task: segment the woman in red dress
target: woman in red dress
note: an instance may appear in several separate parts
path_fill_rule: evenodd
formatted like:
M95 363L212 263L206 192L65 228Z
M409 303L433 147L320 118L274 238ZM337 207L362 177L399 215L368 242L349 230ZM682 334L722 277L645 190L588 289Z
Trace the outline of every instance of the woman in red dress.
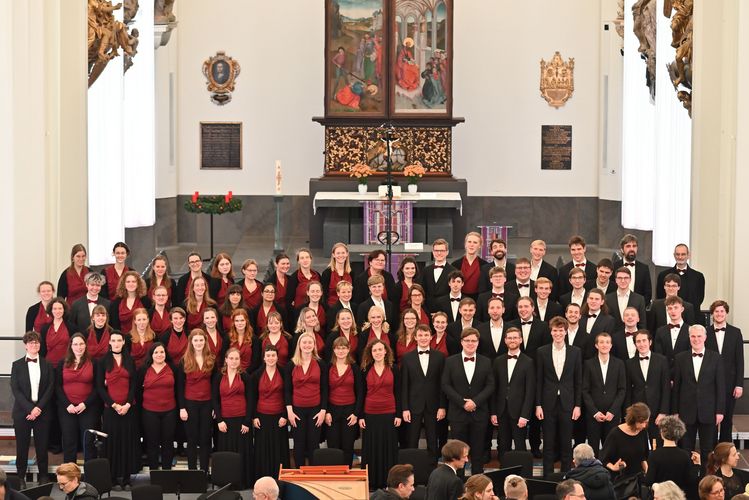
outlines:
M104 357L109 352L110 344L109 342L112 329L110 328L107 309L102 305L96 305L93 309L91 315L91 324L86 333L87 350L90 357L97 361Z
M334 325L326 340L326 346L325 351L334 355L333 349L333 345L336 339L342 337L347 340L351 358L355 361L358 354L359 340L357 329L353 314L349 309L340 309L337 314L335 320Z
M210 274L210 296L215 299L219 307L223 304L228 293L228 287L234 284L234 276L231 258L227 253L220 252L214 259Z
M280 312L270 312L268 315L265 329L260 337L262 344L261 348L263 352L270 345L275 347L277 352L277 362L280 368L285 367L288 361L292 336L284 330L283 320Z
M228 338L230 348L235 348L239 350L242 369L251 374L259 366L259 361L260 345L255 343L256 339L253 332L246 309L236 309L232 315L233 323L229 331Z
M418 284L419 276L417 263L413 257L408 256L403 259L396 274L398 279L394 289L394 296L392 300L394 306L398 311L402 311L410 305L410 295L413 285Z
M456 340L451 338L447 333L448 317L446 313L442 311L439 311L433 314L432 318L434 333L431 343L431 349L437 350L443 353L447 357L451 355L456 354L461 350L460 345Z
M368 466L370 488L384 487L389 469L397 463L398 443L398 428L401 424L401 411L399 370L394 363L392 351L386 343L380 340L375 340L367 345L362 358L362 370L364 370L364 409L358 424L363 431L362 444L362 467Z
M286 295L290 276L288 274L291 266L290 259L286 254L280 253L275 258L275 271L268 281L276 286L276 302L281 306L284 311L288 313L288 305L286 301Z
M106 267L103 272L106 280L101 292L103 296L112 301L116 299L120 281L126 272L131 271L125 262L130 253L129 247L123 242L117 242L113 248L112 254L115 259L115 263Z
M407 308L402 312L400 325L396 333L396 340L395 355L399 366L402 359L405 354L416 349L416 327L418 324L418 316L415 310L411 308Z
M216 302L211 298L206 280L202 277L193 278L187 299L185 301L185 309L187 313L187 330L190 331L195 328L199 328L203 323L203 313L206 307L216 307Z
M244 277L239 283L241 286L243 299L249 311L261 303L262 299L261 293L263 286L262 282L256 279L258 271L258 263L253 259L246 259L242 266L242 273Z
M113 328L125 332L131 331L134 311L141 308L148 309L151 305L151 301L146 295L146 287L145 283L138 273L134 271L126 271L122 276L117 287L116 294L116 298L110 305L110 323Z
M375 340L382 340L391 348L391 352L395 343L390 334L390 326L388 322L384 320L385 316L383 309L378 306L372 306L368 313L368 321L363 324L363 328L359 336L358 351L358 359L363 360L362 356L367 344Z
M328 410L326 414L327 436L327 447L344 450L344 464L351 466L353 459L354 443L358 433L358 415L361 415L363 399L363 380L360 368L354 361L349 342L345 337L341 336L336 338L331 347L332 355L328 378L329 388L328 403Z
M226 332L232 327L232 313L238 309L248 309L243 299L241 286L236 284L231 284L227 290L227 295L223 305L218 308L218 312L221 320L221 329Z
M429 326L431 322L431 318L429 312L424 306L425 298L425 292L422 286L418 284L415 284L411 287L409 296L410 298L410 307L416 312L419 319L419 324L423 324Z
M137 387L141 404L141 414L143 433L148 465L150 470L157 470L161 463L161 469L171 470L174 451L175 430L177 422L177 402L175 369L167 361L166 350L161 342L155 342L147 352L145 363L139 371Z
M338 301L338 297L336 289L337 285L340 281L346 281L353 284L353 279L351 275L351 267L349 257L349 251L346 244L339 242L333 245L331 252L331 257L329 265L323 272L321 276L321 281L323 293L325 298L324 302L328 307L334 304Z
M52 318L47 312L47 308L54 296L55 289L53 284L48 281L41 281L36 289L41 300L28 308L25 320L25 331L33 331L40 333L43 326L52 322Z
M288 286L286 293L286 306L289 311L293 311L298 308L307 301L307 284L311 281L320 281L320 276L318 272L312 269L312 256L310 251L306 248L298 249L296 257L298 265L298 269L289 277Z
M200 469L208 473L209 458L211 450L212 428L212 404L211 397L212 377L215 365L215 357L208 347L205 333L199 329L194 329L188 337L188 347L177 369L177 392L180 420L184 422L187 440L187 448L188 468L193 470L198 469L198 455L200 458Z
M143 308L139 308L134 311L132 325L129 336L130 343L129 348L130 354L138 370L148 361L147 355L156 338L155 332L150 327L148 312Z
M297 308L295 317L298 319L299 314L303 308L307 308L312 309L316 313L321 332L326 332L327 321L326 314L326 307L323 302L323 291L321 283L313 280L307 283L306 302Z
M316 348L316 352L321 356L325 346L325 342L318 317L316 313L312 308L304 307L300 311L295 330L293 345L290 350L293 352L297 342L301 335L305 333L311 334L315 340Z
M292 358L286 367L287 373L285 380L285 401L289 423L292 427L292 434L294 441L294 451L295 467L306 466L306 460L312 458L312 452L319 447L321 427L325 420L328 398L327 365L318 357L314 333L302 332L299 338Z
M86 295L87 289L84 280L85 276L91 270L85 265L87 254L86 247L82 244L75 244L71 250L71 264L67 269L63 271L58 281L57 289L58 291L58 296L65 298L68 304L71 305L80 298Z
M165 346L169 360L175 365L180 363L187 349L188 343L188 334L185 330L186 318L186 312L180 307L173 307L169 313L171 328L158 339Z
M243 490L250 484L250 471L255 471L252 462L252 435L250 431L252 424L252 417L250 409L251 397L251 386L248 375L241 369L240 354L237 349L231 348L226 353L223 369L213 377L212 393L213 409L218 429L216 444L217 451L230 451L239 453L241 460L241 468L242 474L240 486Z
M396 73L397 83L399 87L407 91L412 91L417 89L420 84L420 69L414 58L414 40L408 37L403 40L403 45L398 53L396 65Z
M95 386L95 378L96 368L87 351L86 340L82 334L76 333L71 336L65 359L57 365L57 386L56 395L62 436L63 454L64 462L76 462L78 445L83 439L84 447L84 461L96 456L92 433L86 433L87 429L100 429L99 423L101 412L100 404Z
M167 287L160 285L149 294L153 301L153 306L149 309L150 323L152 328L159 338L168 332L172 326L170 318L169 305L168 307L169 297Z
M68 349L69 339L76 331L74 325L67 321L68 305L66 301L60 297L56 297L50 301L47 307L47 314L52 318L51 322L43 326L40 333L40 355L46 359L52 366L57 366L64 358Z
M275 285L269 282L262 285L262 301L254 308L250 310L250 321L255 332L262 332L265 328L267 323L267 319L272 312L278 312L281 316L282 321L286 326L285 313L285 309L275 300L277 295Z
M176 285L174 281L168 276L168 261L165 255L158 255L152 259L151 268L147 281L148 295L153 301L154 297L153 295L157 287L162 286L166 288L168 296L167 304L167 308L171 307L173 290Z
M208 345L210 349L218 361L223 359L223 355L228 347L228 340L222 331L218 328L218 316L216 310L210 306L203 311L203 321L202 328L206 333ZM218 366L222 366L220 362Z

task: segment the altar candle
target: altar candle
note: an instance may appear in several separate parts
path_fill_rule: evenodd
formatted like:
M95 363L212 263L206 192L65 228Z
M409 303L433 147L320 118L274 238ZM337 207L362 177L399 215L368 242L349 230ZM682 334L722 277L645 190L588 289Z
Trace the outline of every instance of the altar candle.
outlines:
M282 195L282 189L281 185L282 181L281 164L281 160L275 160L275 189L276 195Z

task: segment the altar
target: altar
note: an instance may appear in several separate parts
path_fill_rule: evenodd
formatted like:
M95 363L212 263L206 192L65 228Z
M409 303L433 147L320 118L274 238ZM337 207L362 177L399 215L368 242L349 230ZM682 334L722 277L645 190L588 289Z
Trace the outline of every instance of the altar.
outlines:
M335 178L310 179L310 196L312 200L310 215L310 247L315 248L330 249L334 243L341 241L349 244L368 245L373 241L364 241L364 202L382 200L386 199L378 196L374 182L368 193L360 194L356 191L356 182L347 179ZM445 238L452 248L454 242L461 242L466 232L466 224L462 214L463 202L467 195L467 185L465 179L426 179L419 183L419 193L413 194L405 193L394 199L394 203L409 202L412 206L410 241L432 244L433 239Z

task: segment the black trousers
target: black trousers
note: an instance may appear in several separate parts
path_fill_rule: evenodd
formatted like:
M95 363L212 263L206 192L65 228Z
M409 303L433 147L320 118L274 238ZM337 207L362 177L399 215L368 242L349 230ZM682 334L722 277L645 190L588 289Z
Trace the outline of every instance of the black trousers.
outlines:
M570 470L572 461L572 437L573 421L571 418L572 410L563 410L559 397L557 397L555 403L549 407L544 407L544 419L542 422L544 437L543 458L543 472L545 476L554 472L555 447L557 442L559 443L561 460L561 471L566 472Z
M513 443L515 451L526 451L526 437L528 429L528 423L523 429L517 426L518 420L510 417L506 406L503 414L499 416L498 443L498 452L500 461L504 453L511 450Z
M100 417L100 412L98 408L92 406L79 414L69 414L65 408L61 407L58 410L59 419L62 436L63 456L64 462L76 462L79 443L83 442L83 452L84 462L97 456L92 433L84 432L88 429L101 430Z
M24 478L27 470L28 459L28 455L32 431L33 430L36 459L40 473L40 476L47 473L48 467L48 440L50 428L51 414L50 410L43 410L43 413L36 420L30 421L24 418L18 419L14 419L13 424L16 440L16 466L19 478Z
M593 449L595 457L599 457L599 451L610 431L620 423L619 419L615 418L608 422L598 422L590 415L585 414L588 443Z
M726 405L724 414L724 418L720 425L718 441L721 442L732 442L733 440L732 432L733 422L733 417L735 408L736 400L733 396L733 387L731 387L726 396Z
M541 444L541 437L542 423L536 417L534 412L528 424L528 439L530 446L531 450L536 451L540 450ZM546 436L544 433L544 448L546 448Z
M172 463L174 452L174 444L175 428L177 421L177 412L176 408L165 412L154 412L142 408L141 413L144 440L149 468L152 470L159 468L159 457L161 457L161 468L167 470L172 468Z
M292 428L295 466L300 467L304 465L307 458L311 461L312 455L312 451L319 448L319 444L321 431L321 427L316 427L313 416L317 414L320 410L320 406L303 408L294 406L293 411L299 418L296 424L298 426Z
M348 405L342 406L330 405L328 411L331 415L332 421L330 426L327 430L327 444L328 448L335 448L343 450L346 463L350 466L353 461L354 445L358 432L358 423L350 427L347 422L349 415L354 414L354 405Z
M212 430L213 426L212 409L211 401L196 401L186 400L185 405L188 416L185 426L187 442L187 450L188 468L193 470L198 468L198 455L200 458L200 469L207 472L209 468L209 459L212 448Z
M716 444L717 429L714 422L706 423L695 422L691 424L686 424L686 432L682 440L682 447L688 451L692 451L695 449L697 433L699 433L700 451L703 467L707 464L707 458L709 454L714 448Z
M484 412L477 416L476 412L466 413L460 422L450 421L451 437L454 439L458 439L468 444L470 448L471 470L473 474L483 473L485 454L484 448L486 443L485 437L487 428L486 423L488 415Z
M437 434L437 425L436 410L426 413L419 413L411 412L411 422L408 427L407 444L407 448L418 448L422 428L424 429L426 438L427 448L434 457L439 457L440 453L440 447L438 447Z

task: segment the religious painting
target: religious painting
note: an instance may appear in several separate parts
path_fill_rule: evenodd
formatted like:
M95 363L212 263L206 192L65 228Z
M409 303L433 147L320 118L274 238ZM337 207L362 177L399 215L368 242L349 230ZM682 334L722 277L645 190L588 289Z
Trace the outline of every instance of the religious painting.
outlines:
M417 116L440 117L451 116L452 108L451 86L452 82L452 0L396 0L393 15L393 34L394 46L391 51L392 61L392 77L390 86L392 116Z
M325 109L327 116L362 117L383 117L387 114L386 69L386 48L385 25L387 21L387 0L327 0L326 39L325 49L326 53Z

